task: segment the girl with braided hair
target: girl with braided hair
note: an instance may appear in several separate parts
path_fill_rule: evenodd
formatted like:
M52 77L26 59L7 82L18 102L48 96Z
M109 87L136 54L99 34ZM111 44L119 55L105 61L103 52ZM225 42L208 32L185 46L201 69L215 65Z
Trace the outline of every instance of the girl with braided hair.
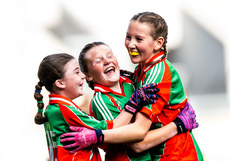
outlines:
M100 161L101 159L100 155L96 147L91 147L71 154L63 148L63 145L60 141L60 135L69 131L70 126L86 127L92 129L106 129L115 128L125 124L129 123L133 115L140 110L145 103L154 103L157 96L155 94L157 91L154 85L149 85L139 90L135 91L130 99L129 108L123 109L117 119L106 121L108 120L103 120L99 121L82 111L72 100L82 95L83 95L83 82L86 76L81 71L77 60L71 55L65 53L53 54L45 57L40 64L38 72L39 83L35 87L35 91L34 96L38 104L38 112L35 117L35 124L44 124L45 128L46 134L50 157L50 161L84 160L85 161ZM41 91L43 86L50 92L49 99L49 103L43 115L43 107L44 109L43 98ZM100 130L96 130L95 136L86 139L90 139L93 138L95 144L100 143L103 139L103 135Z
M188 100L178 73L171 63L166 59L167 53L167 48L166 48L168 32L168 27L164 19L159 15L153 12L143 12L135 15L131 18L126 34L125 45L129 54L131 62L137 65L134 72L135 86L137 89L147 84L153 83L157 83L160 89L159 96L159 100L155 104L144 106L140 112L145 113L152 122L153 128L158 128L166 125L175 119L179 113L185 106ZM169 140L161 144L155 149L152 152L152 160L162 161L165 160L203 160L203 157L199 147L191 131L186 132L175 136Z
M99 120L112 120L116 118L124 107L126 108L128 99L134 91L134 85L132 80L133 76L133 73L128 71L120 70L117 60L109 46L102 42L94 42L86 45L82 50L79 56L79 62L81 69L86 76L89 87L95 91L93 98L90 105L90 114ZM122 160L122 161L129 160L151 160L151 154L148 149L157 145L176 135L178 132L176 124L172 122L164 127L155 130L147 131L149 130L147 125L151 126L152 121L148 121L148 117L138 112L132 123L117 129L102 131L105 136L105 142L108 143L117 143L116 144L110 144L106 147L104 149L106 153L105 160L113 161ZM89 135L94 133L93 130L89 130L84 128L78 127L80 128L72 128L73 132L61 135L64 137L66 136L70 137L61 139L61 142L72 141L75 142L63 147L67 149L74 148L73 152L91 145L91 140L80 138L88 138ZM195 115L193 109L187 103L187 108L184 110L187 114L189 110L192 115L189 117L193 117L190 128L186 129L189 130L198 126L194 120ZM139 140L145 139L140 142L127 145L134 149L132 150L121 144L117 144L118 143L123 143L141 141ZM181 126L183 123L183 131L179 131L180 133L186 131L184 125L185 123L181 122ZM188 116L184 115L183 118L187 118L184 120L189 120ZM145 133L147 133L145 138Z

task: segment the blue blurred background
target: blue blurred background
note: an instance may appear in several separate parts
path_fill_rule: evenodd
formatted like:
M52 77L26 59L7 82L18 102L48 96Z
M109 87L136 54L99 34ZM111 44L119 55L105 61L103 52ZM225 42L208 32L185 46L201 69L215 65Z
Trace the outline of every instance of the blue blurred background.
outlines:
M33 120L37 111L36 102L33 97L34 87L38 81L37 76L37 70L40 62L46 55L55 53L64 52L77 56L85 44L94 41L103 41L111 47L119 62L121 68L133 71L134 66L130 61L124 45L124 41L127 27L130 19L135 13L146 11L152 11L158 13L165 19L169 26L168 45L167 45L169 53L168 58L178 70L189 98L190 103L194 106L200 126L194 130L194 134L207 161L230 161L230 156L229 151L230 137L230 101L230 32L229 9L227 0L201 0L197 1L181 0L166 0L162 1L148 0L144 0L140 1L136 0L114 1L99 0L95 1L86 0L82 1L68 0L9 0L5 1L0 1L0 42L1 60L0 67L1 77L0 81L1 85L1 115L0 119L1 125L0 141L1 145L0 154L0 161L23 160L44 161L48 159L48 153L43 126L36 125ZM88 105L93 93L85 84L85 95L75 100L73 100L88 113ZM42 92L45 97L46 104L48 94L44 89Z

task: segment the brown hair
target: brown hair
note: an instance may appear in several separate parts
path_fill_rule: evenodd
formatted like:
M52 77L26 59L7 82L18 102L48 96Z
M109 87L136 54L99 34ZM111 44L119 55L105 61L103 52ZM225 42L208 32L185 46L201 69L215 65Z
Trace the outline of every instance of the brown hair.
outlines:
M163 37L164 39L164 43L163 43L161 51L165 50L165 54L167 53L166 44L167 44L168 28L167 24L163 18L159 15L153 12L141 12L143 13L139 13L133 16L130 21L137 21L141 23L145 23L149 24L152 28L151 30L152 32L150 33L153 39L155 40L160 37Z
M74 57L68 54L64 53L61 53L57 54L52 54L45 57L40 64L38 72L38 76L39 80L38 84L35 86L35 90L34 97L37 101L38 112L35 117L34 119L36 124L42 124L47 121L45 117L42 116L42 112L44 107L43 98L43 97L40 92L41 92L43 85L49 92L53 92L53 85L56 80L59 79L63 78L64 76L65 71L64 70L65 65L71 60L75 58Z

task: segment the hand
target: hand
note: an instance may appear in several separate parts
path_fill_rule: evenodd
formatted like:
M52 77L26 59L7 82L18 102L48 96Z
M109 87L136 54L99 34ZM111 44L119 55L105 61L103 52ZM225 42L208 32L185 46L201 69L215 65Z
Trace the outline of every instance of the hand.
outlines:
M187 131L189 131L198 127L199 125L197 121L196 123L196 116L195 111L189 103L190 102L186 102L186 104L184 108L179 114L177 118L173 121L177 126L178 132L178 134L183 133Z
M127 103L126 103L124 108L126 111L131 113L134 114L140 111L141 111L142 107L146 105L155 103L159 96L156 94L159 90L159 88L156 88L157 84L155 83L151 84L149 84L142 87L135 91L132 95Z
M60 142L65 145L63 147L67 150L69 150L71 154L75 153L80 150L88 147L93 145L103 143L104 139L104 136L101 130L94 130L83 127L80 127L70 126L70 130L74 132L72 132L66 133L62 135L61 134L61 138Z

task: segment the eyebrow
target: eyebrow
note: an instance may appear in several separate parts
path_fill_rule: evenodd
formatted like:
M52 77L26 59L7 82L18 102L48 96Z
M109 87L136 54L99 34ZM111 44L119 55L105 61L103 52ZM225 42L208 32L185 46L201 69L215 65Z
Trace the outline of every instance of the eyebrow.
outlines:
M76 67L74 70L74 71L79 70L79 67Z

